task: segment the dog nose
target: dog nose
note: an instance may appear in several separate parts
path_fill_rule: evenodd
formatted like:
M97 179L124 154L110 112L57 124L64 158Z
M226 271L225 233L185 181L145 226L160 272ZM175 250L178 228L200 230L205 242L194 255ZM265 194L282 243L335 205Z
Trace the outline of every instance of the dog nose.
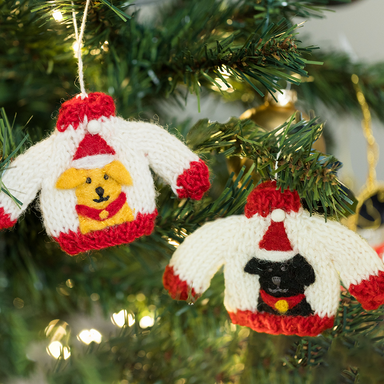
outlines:
M274 285L279 286L281 282L281 277L275 276L273 276L272 279L273 284L276 284Z
M97 187L95 190L99 197L102 197L104 193L104 189L101 187Z

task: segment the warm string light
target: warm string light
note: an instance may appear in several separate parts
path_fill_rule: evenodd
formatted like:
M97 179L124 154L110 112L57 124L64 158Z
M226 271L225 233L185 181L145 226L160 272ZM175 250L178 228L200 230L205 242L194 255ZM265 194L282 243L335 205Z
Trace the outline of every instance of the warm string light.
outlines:
M63 16L61 12L62 11L56 10L52 13L52 15L55 20L55 21L59 22L63 20Z

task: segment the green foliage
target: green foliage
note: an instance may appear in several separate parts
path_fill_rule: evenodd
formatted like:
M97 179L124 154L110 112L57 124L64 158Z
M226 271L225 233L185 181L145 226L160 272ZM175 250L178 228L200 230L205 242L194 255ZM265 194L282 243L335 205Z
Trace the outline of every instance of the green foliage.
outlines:
M21 140L22 134L22 130L25 126L22 128L18 126L14 126L16 117L11 125L9 121L6 113L3 107L0 111L0 143L2 147L0 150L0 190L2 191L12 198L15 203L20 207L23 203L16 198L15 198L2 181L2 175L7 169L10 165L12 159L15 158L18 153L25 143L28 138L28 135L25 135ZM16 146L15 141L19 143Z
M317 122L316 118L306 121L302 120L294 123L294 114L290 120L271 132L266 132L251 121L233 118L227 123L222 124L210 122L206 119L198 122L189 133L187 142L198 153L208 153L214 150L227 156L236 155L253 159L256 165L255 169L261 176L263 180L276 179L278 188L296 190L309 208L310 212L317 211L320 207L324 211L325 219L329 216L345 216L354 212L351 208L353 203L348 197L337 178L337 171L343 166L335 157L312 150L312 145L320 136L324 125Z
M210 383L325 383L376 382L382 379L383 348L382 310L367 312L352 298L344 293L334 328L315 339L260 334L231 324L223 306L224 282L222 272L216 275L202 298L193 305L173 301L162 288L162 273L176 247L192 232L208 221L242 212L247 197L253 187L252 174L257 170L265 179L278 177L278 186L296 188L311 209L323 208L328 215L346 214L348 202L336 178L340 163L332 156L311 151L311 143L320 135L322 127L317 120L290 122L271 133L264 132L251 122L233 119L226 124L211 123L206 120L199 121L188 135L187 144L206 159L212 171L212 189L200 202L176 199L170 189L157 178L159 215L154 233L129 245L72 257L67 256L46 236L34 203L12 231L0 231L0 382L31 375L38 367L51 384L135 383L177 384ZM222 89L218 96L240 100L244 94L252 95L253 100L261 100L261 95L284 88L287 80L295 83L301 97L310 105L320 98L331 110L360 111L350 79L352 72L359 75L366 98L377 115L383 120L382 65L370 66L354 64L345 55L321 54L300 44L292 16L323 17L326 1L283 0L217 0L172 0L159 9L156 20L146 24L129 1L91 1L83 47L87 88L91 91L106 91L116 99L118 113L125 117L148 118L158 113L158 100L182 104L190 91L196 94L222 87L221 83L235 86L235 91L229 95ZM74 39L71 1L7 0L0 3L0 105L21 123L33 116L33 126L27 128L33 143L52 131L60 102L79 91L75 82L77 65L72 46ZM25 145L26 135L17 122L10 122L2 109L0 121L0 174ZM67 325L60 342L71 351L70 359L55 359L47 355L45 349L53 339L45 330L54 318ZM247 156L254 160L254 168L242 173L234 180L227 170L224 157ZM94 327L103 334L102 343L86 345L76 338L81 330ZM121 329L111 324L109 317L123 309L136 320ZM85 1L73 0L79 25L82 18ZM169 130L187 132L190 124L173 121ZM144 315L154 317L154 325L147 328L139 326ZM52 16L53 10L61 10L64 19L57 23ZM170 118L163 113L160 123L170 125ZM304 83L295 74L312 81Z

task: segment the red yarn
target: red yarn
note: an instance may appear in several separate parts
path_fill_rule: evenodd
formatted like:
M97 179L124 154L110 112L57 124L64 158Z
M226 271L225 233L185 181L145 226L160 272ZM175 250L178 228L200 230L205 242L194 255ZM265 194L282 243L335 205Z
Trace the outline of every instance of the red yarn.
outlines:
M110 147L104 139L100 136L98 134L94 135L87 133L84 137L82 141L81 141L73 158L75 160L88 156L98 155L105 154L116 155L114 149Z
M250 194L247 199L247 202L245 206L245 217L250 218L256 214L266 217L271 213L273 209L281 209L288 213L292 211L294 212L298 212L301 205L299 196L297 191L291 191L287 189L282 193L280 189L276 191L276 181L267 181L257 186Z
M163 277L163 284L165 288L173 299L182 300L188 300L189 294L195 298L199 297L198 296L193 287L192 289L188 286L187 282L180 279L178 275L175 275L174 270L172 266L167 265Z
M116 200L115 200L103 209L98 209L89 207L85 205L76 205L76 210L79 215L99 221L103 221L108 219L116 215L123 206L126 201L126 194L122 191ZM103 210L108 212L108 216L104 219L100 218L100 214Z
M235 313L229 311L229 315L233 323L248 327L258 332L264 332L269 334L278 335L282 334L286 335L311 336L317 336L325 330L332 327L334 323L334 317L321 317L317 314L305 317L301 316L280 316L263 312L241 311L239 310Z
M70 124L76 131L78 125L84 121L85 116L87 116L88 120L98 119L103 116L108 118L115 115L115 107L113 99L108 95L98 92L90 93L87 97L83 99L80 97L75 97L63 103L60 109L57 124L58 131L63 132L67 129Z
M267 305L275 310L276 310L275 304L279 301L282 300L286 301L288 305L288 309L291 309L297 305L305 298L305 294L299 294L294 296L286 297L275 297L271 295L270 295L266 292L264 290L260 289L260 295L262 299Z
M384 244L380 244L379 246L374 247L374 249L377 253L380 256L378 257L382 257L384 253Z
M101 230L83 234L79 231L75 232L71 231L67 233L61 233L58 238L54 238L60 245L63 250L69 254L73 255L93 249L97 250L113 246L129 243L144 235L150 235L153 231L155 219L158 213L156 209L152 214L145 214L139 213L134 221L128 222Z
M276 222L272 221L267 231L262 239L259 243L260 249L265 249L268 251L291 251L292 249L290 242L285 231L284 222Z
M185 198L189 197L195 200L200 200L205 192L210 188L209 175L208 167L201 158L199 161L194 161L190 163L189 169L185 170L182 174L178 176L177 182L177 186L182 188L178 188L178 198Z
M0 207L0 229L10 228L16 224L17 220L12 221L10 218L10 214L6 214L3 208Z
M379 270L378 275L371 275L368 280L364 280L359 284L351 284L349 288L349 292L359 301L364 309L369 310L373 310L377 309L380 305L384 304L384 272Z

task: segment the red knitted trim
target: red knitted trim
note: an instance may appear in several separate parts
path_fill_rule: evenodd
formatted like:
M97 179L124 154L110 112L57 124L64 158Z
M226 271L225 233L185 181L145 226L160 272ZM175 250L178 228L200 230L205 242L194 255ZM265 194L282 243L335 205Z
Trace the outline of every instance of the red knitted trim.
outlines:
M258 332L264 332L269 334L278 335L282 334L287 335L310 336L317 336L325 330L332 327L334 323L334 317L321 317L317 315L313 315L305 317L301 316L282 316L271 314L264 312L240 311L235 312L228 312L233 323L248 327Z
M195 200L200 200L205 192L210 188L209 175L209 171L207 166L201 158L199 161L194 161L189 164L190 165L189 169L184 170L182 174L178 176L177 183L178 188L177 190L179 198L185 198L189 197Z
M269 251L291 251L292 249L290 242L285 231L284 222L276 222L272 221L267 231L262 239L259 243L260 249L265 249Z
M245 206L245 217L250 218L256 214L266 217L271 213L273 209L281 209L288 213L292 211L297 213L301 207L300 198L297 191L291 191L288 189L283 192L280 189L276 191L276 181L267 181L257 186L250 194L247 199L247 202Z
M116 155L114 149L110 147L104 139L100 136L98 134L94 135L87 133L82 141L81 141L73 158L75 160L88 156L107 154Z
M377 309L380 305L384 304L384 272L379 270L378 275L371 275L368 280L364 280L359 284L351 284L349 288L349 292L359 301L364 309L369 310L373 310Z
M57 124L57 131L64 132L71 124L75 130L80 123L84 121L85 116L87 115L88 121L96 119L96 120L103 116L107 118L115 115L115 107L113 99L108 95L98 92L90 93L87 98L75 97L63 103L60 109Z
M134 221L128 222L101 230L83 234L79 231L75 232L71 231L67 233L61 233L58 238L54 238L60 245L64 251L71 255L75 255L79 253L94 249L97 250L113 246L129 243L144 235L150 235L153 231L155 219L158 213L156 209L152 214L145 214L139 213Z
M173 267L167 264L163 277L163 284L165 288L173 299L182 300L188 300L188 292L195 298L199 297L198 296L193 287L192 289L188 286L187 282L180 279L178 275L175 275Z
M10 228L12 227L16 224L17 220L12 221L10 218L10 214L6 214L3 208L0 207L0 229Z
M89 207L85 205L76 205L76 210L79 215L83 216L99 221L104 221L111 218L118 213L123 206L127 199L126 194L122 191L116 200L115 200L103 209L98 209ZM105 219L100 218L100 213L104 211L108 211L108 215Z

